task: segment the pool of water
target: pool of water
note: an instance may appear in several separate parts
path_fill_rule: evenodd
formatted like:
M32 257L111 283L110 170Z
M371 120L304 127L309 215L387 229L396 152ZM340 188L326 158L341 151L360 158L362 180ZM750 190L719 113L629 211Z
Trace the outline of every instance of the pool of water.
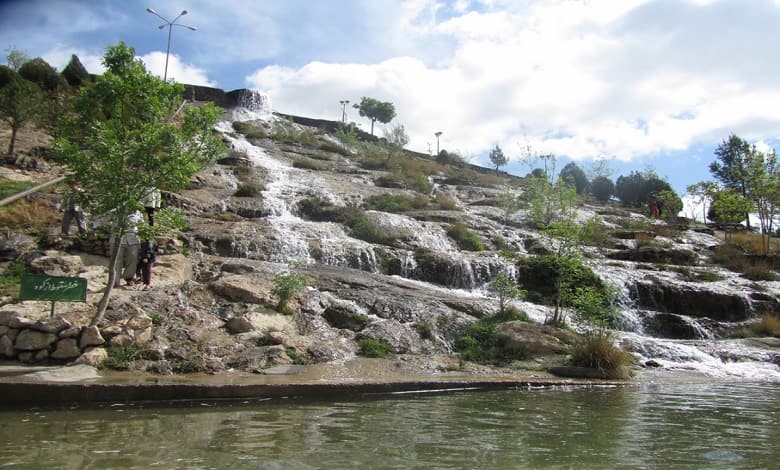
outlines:
M358 400L326 401L295 399L259 401L193 402L182 404L112 404L99 407L39 408L0 411L0 468L233 468L289 469L338 468L778 468L780 456L777 439L780 434L780 390L772 384L719 384L647 385L597 388L556 388L429 394L381 395Z

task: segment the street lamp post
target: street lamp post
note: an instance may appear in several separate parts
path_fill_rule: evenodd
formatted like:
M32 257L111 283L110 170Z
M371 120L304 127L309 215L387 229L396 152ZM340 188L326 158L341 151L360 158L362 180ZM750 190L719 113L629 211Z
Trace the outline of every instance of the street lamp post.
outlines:
M437 140L437 150L436 155L438 156L440 152L439 147L439 139L443 132L441 131L436 131L434 135L436 136Z
M166 22L157 28L162 29L168 26L169 30L167 44L165 67L164 76L164 81L167 81L167 73L171 39L172 29L173 26L178 26L183 27L189 29L193 31L197 31L197 28L194 27L176 23L177 20L188 13L187 10L183 10L174 20L170 21L156 12L156 11L150 8L148 8L145 10L161 19Z
M346 105L351 101L347 100L340 100L339 103L341 104L342 108L342 122L345 123L346 123Z

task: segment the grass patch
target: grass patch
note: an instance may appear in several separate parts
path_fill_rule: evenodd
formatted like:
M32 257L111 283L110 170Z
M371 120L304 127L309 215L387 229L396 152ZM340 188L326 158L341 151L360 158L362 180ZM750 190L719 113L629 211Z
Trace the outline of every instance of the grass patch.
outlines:
M460 249L468 251L483 251L485 247L483 242L477 235L470 231L466 225L462 223L458 223L450 226L447 230L447 235L454 239Z
M2 199L20 192L30 188L34 186L34 183L31 181L24 181L8 180L4 179L0 181L0 199Z
M467 361L490 364L505 364L515 360L525 360L531 355L527 347L510 347L506 339L496 333L496 327L501 323L518 320L523 321L528 321L527 315L511 307L494 315L487 316L469 325L465 333L456 340L456 347L460 352L460 358Z
M412 197L401 195L384 194L370 197L366 202L366 207L370 210L375 210L385 212L397 213L423 209L428 205L428 200L426 196L418 195Z
M571 365L580 367L593 368L603 372L606 371L614 371L623 366L628 365L631 361L631 355L615 345L610 337L605 334L594 333L584 336L581 340L575 344L570 361Z
M0 295L5 296L11 296L13 301L17 298L21 282L21 277L26 271L24 264L16 261L10 261L0 273Z
M776 313L763 315L758 322L751 324L750 331L757 336L768 336L780 338L780 314Z
M357 354L364 357L379 358L387 357L395 352L394 347L390 343L385 340L362 337L357 340L359 349Z
M372 243L387 245L393 245L398 238L397 235L389 233L384 229L375 224L366 214L362 212L347 220L346 224L350 230L350 235L355 238L363 240Z
M107 358L101 364L99 368L119 370L128 370L133 362L140 360L146 360L150 359L150 352L135 344L127 346L114 346L106 348Z
M442 193L440 193L435 196L434 202L437 207L442 210L457 210L457 205L454 199L447 195Z
M711 258L713 262L726 268L734 272L742 273L745 278L755 281L774 281L780 279L780 276L774 271L771 263L767 260L757 257L750 257L746 255L743 248L735 244L719 246Z
M328 167L318 162L308 158L297 158L293 161L292 165L294 168L314 170L315 171L323 171L329 168Z
M266 128L262 125L258 125L245 122L234 121L232 124L233 129L237 132L243 135L248 139L259 139L264 138L268 136Z
M240 197L254 197L252 198L260 197L263 190L263 186L257 183L244 183L239 185L233 196Z
M685 266L673 266L669 269L680 274L682 279L689 282L716 282L726 279L718 273L706 270L702 271L689 268Z

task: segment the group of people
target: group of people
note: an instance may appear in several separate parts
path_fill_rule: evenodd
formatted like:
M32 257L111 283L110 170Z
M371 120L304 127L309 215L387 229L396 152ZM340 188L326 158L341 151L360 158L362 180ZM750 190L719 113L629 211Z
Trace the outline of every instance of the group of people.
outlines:
M128 286L133 286L139 283L146 289L151 286L152 268L156 260L157 246L156 241L152 238L141 240L138 235L138 225L143 222L144 215L140 211L136 211L127 218L123 232L119 234L112 229L110 239L111 256L118 249L115 276L115 287L119 287L122 281ZM86 215L80 206L79 201L83 191L78 184L73 183L62 205L64 212L61 229L62 235L69 236L70 229L73 219L77 224L79 234L84 235L87 231ZM143 201L148 225L155 226L154 214L161 208L161 192L155 188L148 188ZM110 217L103 217L103 221L110 220ZM118 235L120 239L118 245L116 239ZM96 226L101 223L96 220Z

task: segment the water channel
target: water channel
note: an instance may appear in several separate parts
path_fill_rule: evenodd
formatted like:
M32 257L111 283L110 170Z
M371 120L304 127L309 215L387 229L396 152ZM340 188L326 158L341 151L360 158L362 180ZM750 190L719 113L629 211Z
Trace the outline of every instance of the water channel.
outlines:
M773 384L738 384L641 385L620 387L554 388L432 394L386 395L332 402L298 399L171 404L113 404L96 407L36 408L0 411L0 468L184 468L191 469L435 468L776 468L780 459L776 436L780 435L780 390Z

